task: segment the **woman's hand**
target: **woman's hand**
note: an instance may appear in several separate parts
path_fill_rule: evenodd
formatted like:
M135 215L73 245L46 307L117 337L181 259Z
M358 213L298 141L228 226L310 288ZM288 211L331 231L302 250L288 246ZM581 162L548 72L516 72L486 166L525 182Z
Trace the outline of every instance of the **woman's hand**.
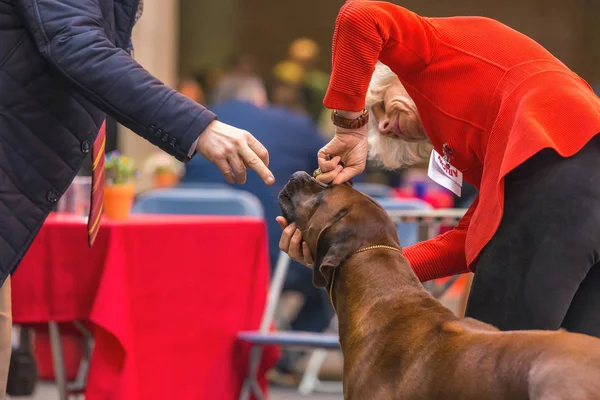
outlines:
M333 184L340 184L348 181L365 170L368 151L367 127L366 125L356 130L350 130L337 127L335 136L330 142L319 151L318 158L319 167L322 173L332 180L325 182L325 176L320 177L319 181L326 183L333 181ZM341 159L344 163L344 167L340 168L339 163ZM328 160L328 156L332 156L332 160Z
M248 132L214 120L199 137L196 148L199 153L217 166L228 182L242 184L246 182L246 167L252 168L263 180L266 184L271 185L275 182L272 172L268 169L269 159L268 152L264 146Z
M313 267L313 258L307 244L302 239L301 231L296 227L295 223L289 224L282 216L276 218L276 219L283 231L279 245L280 249L287 254L292 259L309 267Z

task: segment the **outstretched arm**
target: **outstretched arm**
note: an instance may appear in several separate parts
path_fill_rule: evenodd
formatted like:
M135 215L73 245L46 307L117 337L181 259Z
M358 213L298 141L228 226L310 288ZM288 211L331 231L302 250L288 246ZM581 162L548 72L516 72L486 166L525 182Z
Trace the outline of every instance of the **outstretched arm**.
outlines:
M41 53L55 71L93 104L112 116L121 123L160 148L181 160L186 160L198 137L216 117L213 113L167 86L150 74L125 51L115 46L106 35L102 24L103 16L97 0L17 0L25 22Z

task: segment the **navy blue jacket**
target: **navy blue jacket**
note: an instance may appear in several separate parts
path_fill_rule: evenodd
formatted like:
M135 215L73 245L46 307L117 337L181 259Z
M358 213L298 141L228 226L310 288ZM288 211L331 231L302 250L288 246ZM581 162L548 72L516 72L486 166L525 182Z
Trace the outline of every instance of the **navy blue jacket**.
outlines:
M129 46L138 0L0 0L0 284L15 269L51 209L74 178L88 153L107 112L122 124L180 160L187 161L189 148L216 115L161 83L131 58Z
M270 186L265 185L258 175L249 171L245 185L237 188L251 192L258 197L264 207L269 239L269 249L272 268L279 254L278 245L281 231L275 219L281 212L277 200L278 194L294 172L301 170L311 173L317 166L317 153L326 143L309 117L303 116L278 107L259 108L247 102L233 100L212 106L211 110L219 116L219 120L250 132L265 146L269 153L269 166L275 177L275 183ZM186 172L182 182L226 183L217 167L202 157L196 157L186 165ZM295 267L293 265L289 273L294 274ZM297 268L307 269L298 263Z

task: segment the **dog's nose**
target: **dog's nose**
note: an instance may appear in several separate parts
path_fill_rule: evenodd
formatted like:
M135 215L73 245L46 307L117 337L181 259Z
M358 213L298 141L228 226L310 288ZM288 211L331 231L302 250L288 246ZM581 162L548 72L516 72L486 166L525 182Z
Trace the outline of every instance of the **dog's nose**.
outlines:
M306 181L310 179L310 175L304 171L297 171L291 176L291 180L293 180L301 182Z

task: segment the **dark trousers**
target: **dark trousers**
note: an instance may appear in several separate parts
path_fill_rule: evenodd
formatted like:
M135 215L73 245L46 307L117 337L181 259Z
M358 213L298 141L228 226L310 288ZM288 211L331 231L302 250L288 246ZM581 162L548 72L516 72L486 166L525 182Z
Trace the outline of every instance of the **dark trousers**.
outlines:
M331 322L333 315L333 310L330 304L327 293L324 289L316 288L312 282L312 270L304 265L291 261L287 278L283 290L286 291L292 291L300 293L304 296L304 304L295 320L291 322L291 328L295 331L322 332L328 328Z
M466 312L467 316L489 323L502 330L519 330L530 329L555 330L559 328L600 337L600 136L596 136L576 155L565 159L549 148L541 151L509 174L505 180L505 198L503 219L496 233L481 253L476 268Z

